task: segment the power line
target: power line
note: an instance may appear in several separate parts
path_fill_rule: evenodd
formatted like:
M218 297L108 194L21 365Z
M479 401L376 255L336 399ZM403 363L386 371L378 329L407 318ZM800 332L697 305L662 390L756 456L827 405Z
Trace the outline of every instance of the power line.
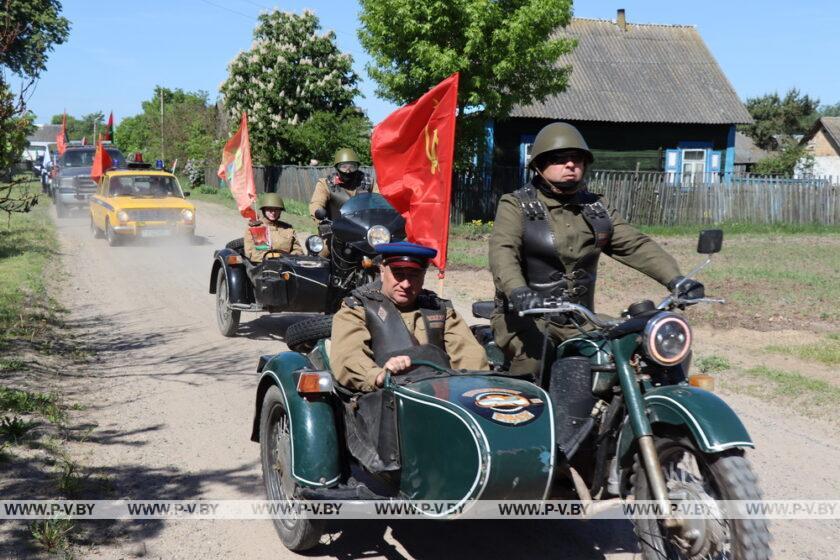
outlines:
M214 3L209 0L199 0L204 3L215 7L221 9L228 11L228 12L236 14L246 18L252 21L255 19L253 16L234 10L222 5Z
M255 2L252 0L241 0L243 1L254 6L265 9L266 10L270 10L273 9L266 6L259 3Z

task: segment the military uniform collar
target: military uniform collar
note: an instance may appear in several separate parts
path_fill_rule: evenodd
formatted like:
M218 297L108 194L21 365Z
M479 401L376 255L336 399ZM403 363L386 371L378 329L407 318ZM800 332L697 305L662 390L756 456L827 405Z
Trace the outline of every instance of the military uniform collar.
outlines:
M584 198L588 191L581 189L570 195L549 196L544 193L532 182L532 186L536 190L538 199L549 209L560 207L578 207L588 202Z

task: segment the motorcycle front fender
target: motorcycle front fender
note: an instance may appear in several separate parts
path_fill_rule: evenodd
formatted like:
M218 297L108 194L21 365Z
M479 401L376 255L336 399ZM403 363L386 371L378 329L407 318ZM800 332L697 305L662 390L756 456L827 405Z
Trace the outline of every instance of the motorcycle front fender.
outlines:
M655 434L657 426L665 425L685 428L701 451L708 453L718 453L732 448L755 447L742 421L724 400L711 392L687 385L673 385L654 389L644 393L644 405ZM631 465L636 450L635 439L630 422L624 422L618 439L617 454L622 468Z
M261 357L258 370L260 377L256 398L255 414L252 428L251 441L259 442L260 421L263 398L270 387L276 384L283 396L284 404L289 420L292 443L291 463L293 477L301 485L312 487L331 486L339 480L341 472L338 435L334 408L329 394L304 397L297 392L297 385L300 369L312 369L312 364L304 355L294 352L284 352L271 357Z
M247 304L251 303L247 296L248 291L246 286L249 281L246 270L244 265L231 265L227 264L227 257L230 255L239 255L235 251L227 248L217 251L211 271L210 280L210 294L216 294L216 279L219 269L224 269L226 279L228 286L228 295L230 303Z

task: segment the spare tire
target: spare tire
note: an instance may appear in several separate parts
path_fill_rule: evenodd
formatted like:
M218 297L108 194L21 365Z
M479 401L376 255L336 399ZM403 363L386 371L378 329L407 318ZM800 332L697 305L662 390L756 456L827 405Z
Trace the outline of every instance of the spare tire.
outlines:
M244 238L239 238L231 241L227 243L225 247L229 249L233 250L241 254L244 254Z
M301 320L288 327L285 334L284 340L287 345L292 351L304 353L311 351L314 347L318 340L331 337L331 332L333 315L322 315Z

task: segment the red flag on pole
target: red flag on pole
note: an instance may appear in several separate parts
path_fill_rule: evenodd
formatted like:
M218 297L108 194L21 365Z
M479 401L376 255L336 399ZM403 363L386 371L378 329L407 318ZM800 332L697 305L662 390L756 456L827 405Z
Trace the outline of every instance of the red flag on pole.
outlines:
M111 111L106 127L106 131L103 135L103 139L109 141L113 141L113 111Z
M375 127L371 141L372 156L380 192L406 219L406 231L408 240L438 249L437 257L431 262L443 273L446 268L450 213L452 171L459 73L454 73L416 101L395 111Z
M254 206L256 198L247 121L247 113L243 112L239 128L224 146L221 163L217 173L219 177L227 182L241 215L250 220L256 220L257 216Z
M57 150L59 155L63 155L66 150L67 146L66 123L66 111L63 116L61 129L60 130L56 137Z
M112 168L113 162L107 151L103 147L102 143L98 143L97 145L91 170L91 176L94 182L98 183L108 169Z

